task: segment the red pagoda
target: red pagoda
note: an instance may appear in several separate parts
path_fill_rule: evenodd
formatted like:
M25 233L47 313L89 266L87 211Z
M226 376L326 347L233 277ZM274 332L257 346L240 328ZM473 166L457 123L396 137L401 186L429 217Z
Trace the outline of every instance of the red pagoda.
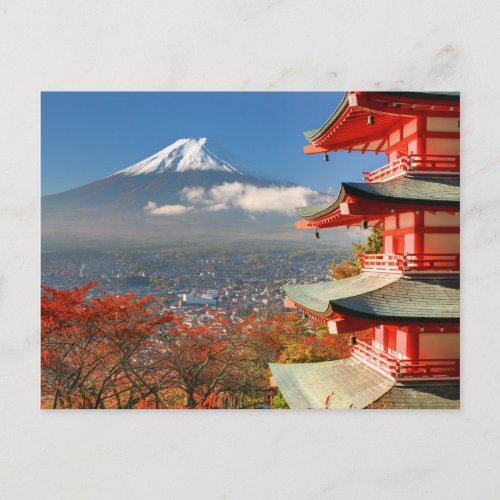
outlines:
M340 280L284 287L288 302L310 317L327 324L330 334L351 334L352 354L349 359L307 364L271 364L273 379L291 408L372 408L380 407L409 408L457 408L459 404L460 347L459 324L459 271L460 267L459 208L460 145L459 132L460 101L458 93L426 92L346 92L338 108L320 128L303 133L310 144L304 147L304 153L328 155L339 150L385 153L388 163L372 172L362 172L365 183L342 182L336 201L297 209L300 220L295 227L316 231L328 228L358 226L364 229L382 228L383 253L360 255L361 271L359 275ZM356 340L355 332L368 329L372 332L372 341Z

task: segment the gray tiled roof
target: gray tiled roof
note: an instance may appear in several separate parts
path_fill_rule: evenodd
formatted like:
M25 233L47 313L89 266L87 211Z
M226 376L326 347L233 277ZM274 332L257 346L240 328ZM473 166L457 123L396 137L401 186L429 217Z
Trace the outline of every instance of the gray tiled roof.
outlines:
M353 183L345 182L341 184L341 188L336 200L332 202L296 208L299 216L306 219L313 219L331 212L336 209L348 194L357 196L368 200L391 201L395 203L417 203L448 206L453 205L459 205L460 199L460 183L458 179L444 179L413 177L410 175L400 178L378 183Z
M390 180L385 182L371 183L345 183L348 187L347 192L354 195L356 190L363 196L373 196L374 199L380 199L384 198L406 202L459 203L460 199L460 183L459 179L447 179L415 177L407 176Z
M368 406L368 409L378 409L382 408L391 409L460 409L460 385L457 383L448 384L438 383L428 384L416 383L414 384L397 384L372 404Z
M372 370L353 358L332 361L309 363L295 363L291 364L273 363L269 365L278 386L291 409L325 409L327 397L331 395L328 409L362 409L379 398L393 386L394 382Z
M313 284L303 285L284 285L284 292L295 302L312 311L324 314L328 312L332 301L348 298L354 296L371 292L388 285L400 279L400 276L380 275L364 273L359 275L340 280L324 281Z
M312 312L326 316L333 312L343 313L365 318L392 320L418 320L458 321L460 316L460 283L458 278L440 278L424 279L397 277L384 277L368 273L362 273L361 275L336 281L324 282L309 285L285 286L285 293L296 303Z

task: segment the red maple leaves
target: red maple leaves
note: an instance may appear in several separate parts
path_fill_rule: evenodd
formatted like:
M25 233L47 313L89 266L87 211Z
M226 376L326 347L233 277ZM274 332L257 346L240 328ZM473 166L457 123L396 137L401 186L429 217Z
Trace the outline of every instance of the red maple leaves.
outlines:
M210 310L196 320L163 312L152 306L149 297L138 299L131 295L100 295L95 281L81 288L63 291L43 287L41 302L41 360L42 408L237 408L260 407L269 401L269 362L303 362L346 357L350 352L342 336L316 335L307 329L304 321L294 314L276 316L270 319L258 317L230 320L223 314Z
M90 283L82 288L62 291L44 287L41 300L42 390L42 406L56 408L86 408L131 407L140 400L156 393L157 385L151 381L150 370L147 364L137 362L149 346L151 337L172 319L172 315L159 314L148 307L149 298L135 300L133 295L93 297L88 297L89 291L96 287L97 283Z

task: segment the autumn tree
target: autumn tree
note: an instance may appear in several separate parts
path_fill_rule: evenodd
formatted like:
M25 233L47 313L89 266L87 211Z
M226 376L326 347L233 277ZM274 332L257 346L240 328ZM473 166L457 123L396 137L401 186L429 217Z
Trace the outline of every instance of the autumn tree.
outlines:
M277 362L284 363L306 363L313 362L328 361L345 358L350 356L350 349L344 336L340 336L328 335L324 337L320 337L316 335L309 335L304 337L297 342L289 346L281 352Z
M239 408L265 404L268 400L270 371L267 363L276 361L283 350L304 335L304 326L302 320L296 315L280 315L270 318L250 316L244 319L236 318L232 321L218 313L211 311L211 321L192 320L188 321L183 317L174 318L171 327L162 334L163 352L163 361L170 375L171 389L183 394L185 408L212 408L216 407Z
M42 365L42 406L46 408L231 408L265 404L269 389L268 363L277 360L282 350L294 343L305 329L297 316L272 318L237 318L231 321L224 315L211 311L195 320L170 314L162 314L151 306L149 298L137 299L132 295L117 296L107 295L91 297L90 292L95 293L96 282L71 290L58 290L46 287L42 289L41 361Z
M180 392L184 398L184 406L188 408L208 408L221 405L222 401L232 396L244 381L245 342L243 337L233 323L221 315L215 314L209 322L193 321L188 322L186 318L178 317L174 318L169 329L162 333L160 337L161 345L161 353L158 360L169 374L168 387L172 390Z
M314 327L295 313L230 319L225 315L209 309L196 319L162 313L146 298L138 299L131 295L100 295L96 289L97 283L90 283L83 287L70 290L42 289L41 310L42 322L41 326L42 404L43 408L237 408L260 407L269 403L269 362L306 362L336 359L347 356L346 346L320 326Z
M307 334L307 330L303 320L297 313L290 314L278 314L268 318L251 316L244 325L248 344L251 350L252 361L259 366L266 367L268 363L276 361L279 357L281 352L289 346L294 344Z
M159 374L157 365L144 362L153 336L172 319L172 314L160 314L147 306L151 300L147 297L137 301L132 294L121 296L108 296L89 298L86 294L98 284L94 282L72 290L58 290L47 287L42 288L41 309L41 360L42 406L56 408L129 408L142 399L152 395L161 406L159 398L163 377Z
M347 259L345 259L338 263L332 260L330 268L328 271L328 276L332 279L339 280L353 276L359 275L360 271L360 267L356 265L354 261Z

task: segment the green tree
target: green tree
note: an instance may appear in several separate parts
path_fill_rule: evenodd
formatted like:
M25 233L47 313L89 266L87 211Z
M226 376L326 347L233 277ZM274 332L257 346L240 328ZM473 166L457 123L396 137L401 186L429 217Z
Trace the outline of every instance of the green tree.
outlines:
M368 237L366 243L353 243L353 259L356 266L360 268L359 254L378 254L383 252L383 238L381 234L382 227L377 227L379 228L374 229Z
M289 409L289 407L287 403L280 390L278 388L277 394L273 397L272 402L272 409Z
M378 227L371 232L365 243L353 243L353 256L352 260L345 259L339 263L332 261L328 274L330 278L338 280L357 275L360 273L361 267L361 263L359 257L360 254L377 254L383 252L383 238L381 234L382 227Z

